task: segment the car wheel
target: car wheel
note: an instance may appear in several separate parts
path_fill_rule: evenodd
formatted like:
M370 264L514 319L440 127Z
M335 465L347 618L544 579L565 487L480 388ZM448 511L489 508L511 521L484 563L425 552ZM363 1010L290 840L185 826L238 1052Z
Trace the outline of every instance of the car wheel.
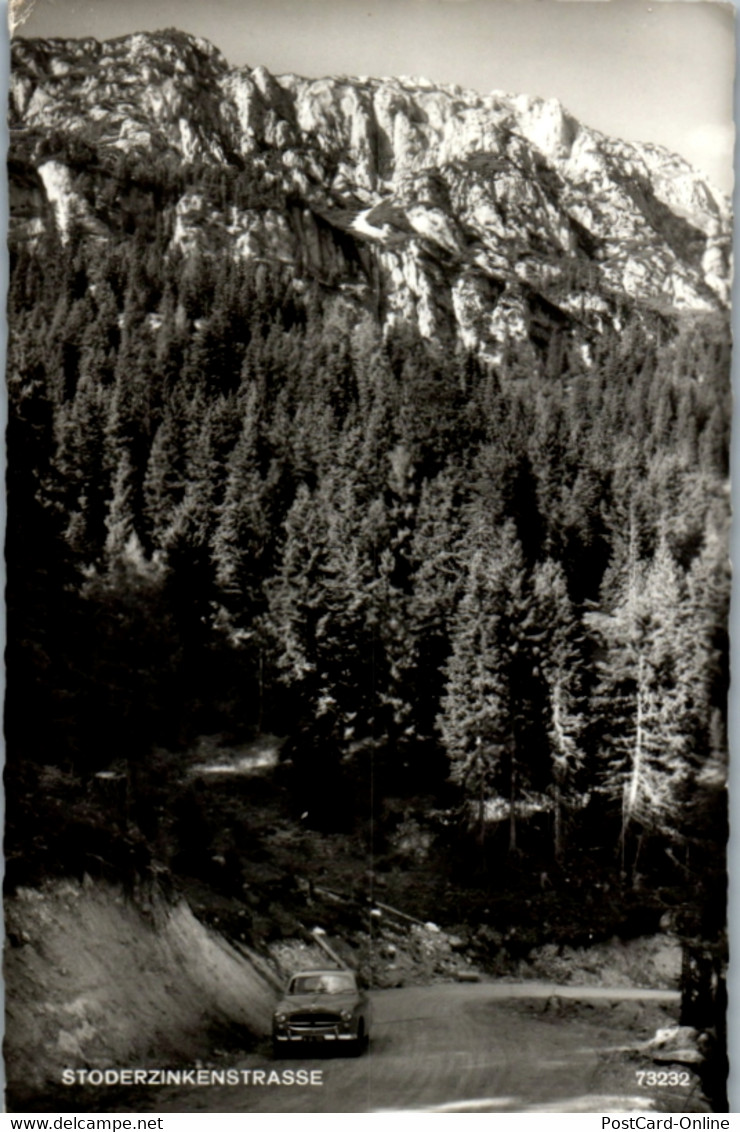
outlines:
M352 1051L353 1056L357 1057L361 1055L367 1044L367 1037L365 1031L364 1019L360 1019L358 1026L357 1036L356 1040L353 1044Z

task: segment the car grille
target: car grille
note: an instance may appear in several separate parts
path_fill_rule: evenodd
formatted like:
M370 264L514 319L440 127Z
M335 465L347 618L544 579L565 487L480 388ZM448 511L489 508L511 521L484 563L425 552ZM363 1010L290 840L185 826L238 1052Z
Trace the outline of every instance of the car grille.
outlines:
M305 1012L292 1014L287 1021L290 1026L313 1027L335 1026L339 1024L340 1020L338 1015L331 1013Z

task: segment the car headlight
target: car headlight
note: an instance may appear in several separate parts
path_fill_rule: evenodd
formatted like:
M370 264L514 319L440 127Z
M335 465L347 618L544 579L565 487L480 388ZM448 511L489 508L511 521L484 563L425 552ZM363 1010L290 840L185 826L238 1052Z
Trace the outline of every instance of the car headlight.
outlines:
M286 1024L287 1020L287 1015L283 1013L277 1013L275 1016L275 1022L280 1025Z
M345 1023L351 1020L353 1016L352 1011L348 1010L342 1010L341 1013L341 1018Z

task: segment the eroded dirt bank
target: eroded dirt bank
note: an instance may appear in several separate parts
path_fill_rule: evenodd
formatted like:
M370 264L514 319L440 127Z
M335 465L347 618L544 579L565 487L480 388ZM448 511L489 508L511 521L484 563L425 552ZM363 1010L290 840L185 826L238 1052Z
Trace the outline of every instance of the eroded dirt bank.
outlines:
M118 887L103 883L63 881L37 889L22 889L6 902L5 976L7 991L5 1058L9 1097L18 1101L56 1087L65 1066L135 1065L153 1057L173 1063L191 1062L209 1053L218 1039L228 1038L247 1048L269 1030L276 980L266 963L251 952L237 949L198 920L183 900L168 901L153 884L127 895Z

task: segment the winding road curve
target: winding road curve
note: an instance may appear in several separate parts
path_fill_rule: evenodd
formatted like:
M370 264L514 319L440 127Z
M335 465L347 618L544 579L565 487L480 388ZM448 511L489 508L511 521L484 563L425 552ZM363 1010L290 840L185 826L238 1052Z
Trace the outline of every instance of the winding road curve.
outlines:
M162 1090L148 1101L156 1112L225 1111L274 1112L465 1111L638 1111L658 1105L664 1111L691 1111L691 1089L660 1089L660 1095L638 1087L635 1064L616 1054L605 1059L604 1054L637 1041L621 1013L611 1010L612 1003L628 1001L668 1007L665 1025L677 1014L677 992L610 988L578 988L541 984L498 983L434 985L373 992L374 1016L370 1049L361 1059L334 1055L309 1059L299 1056L274 1061L265 1053L232 1060L230 1064L241 1069L320 1069L324 1080L322 1086L250 1085ZM558 1016L543 1011L551 996L603 1006L601 1010L566 1010ZM522 1009L522 1000L540 1000L540 1008Z

